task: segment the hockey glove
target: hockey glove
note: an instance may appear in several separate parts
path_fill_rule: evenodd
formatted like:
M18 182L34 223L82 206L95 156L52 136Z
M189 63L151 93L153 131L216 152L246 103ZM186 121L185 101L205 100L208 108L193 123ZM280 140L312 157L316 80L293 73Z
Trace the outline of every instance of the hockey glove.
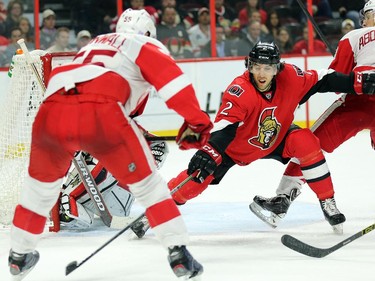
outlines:
M185 121L181 127L176 138L176 142L181 150L185 150L194 148L199 149L207 142L210 136L210 131L213 126L211 122L207 124L201 124L195 125L189 124Z
M200 170L197 174L192 180L199 183L203 183L208 176L214 173L218 165L220 165L222 158L221 154L216 151L210 144L205 144L201 150L197 151L190 161L187 172L189 176L195 172L195 171Z
M364 94L371 95L375 94L375 72L354 72L354 89L357 94L360 95Z

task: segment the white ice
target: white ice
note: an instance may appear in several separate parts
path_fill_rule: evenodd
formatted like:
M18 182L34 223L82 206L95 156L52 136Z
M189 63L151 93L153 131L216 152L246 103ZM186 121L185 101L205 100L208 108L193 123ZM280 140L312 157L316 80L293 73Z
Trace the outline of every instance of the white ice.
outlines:
M302 193L291 207L287 216L276 229L272 229L254 216L247 207L255 195L273 196L284 166L273 160L259 160L248 166L232 168L218 186L211 186L200 196L180 208L183 214L190 233L191 240L190 251L204 266L205 271L201 280L210 281L234 280L239 281L255 280L300 281L374 279L375 247L375 231L360 238L324 258L318 259L305 256L291 250L281 244L280 239L283 234L290 234L312 245L323 248L330 247L375 222L375 179L374 175L375 153L370 146L369 132L362 132L327 157L336 190L336 199L339 209L346 215L347 221L344 225L344 234L340 236L332 233L331 228L325 220L314 193L305 185ZM88 280L93 281L105 280L158 281L177 280L170 269L166 259L166 252L157 241L151 231L141 240L131 239L129 234L125 233L69 275L65 276L65 268L68 263L75 260L80 262L118 232L109 230L98 223L94 230L79 232L46 233L37 248L42 257L36 268L24 279L32 281ZM175 145L170 142L170 154L161 172L167 180L186 168L193 151L179 151ZM3 229L0 233L0 281L9 280L7 261L9 246L9 230ZM140 207L134 207L133 213L141 213Z

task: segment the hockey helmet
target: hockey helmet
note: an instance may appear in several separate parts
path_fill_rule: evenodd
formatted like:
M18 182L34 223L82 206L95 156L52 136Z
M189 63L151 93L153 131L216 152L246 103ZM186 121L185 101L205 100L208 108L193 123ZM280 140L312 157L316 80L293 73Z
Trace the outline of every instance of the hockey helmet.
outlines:
M116 33L128 33L144 35L149 36L156 39L156 28L154 23L151 17L147 12L147 11L143 9L139 10L134 10L129 8L122 13L117 23L116 28Z
M375 11L375 0L370 0L366 2L364 6L363 11L365 13L369 11Z
M274 42L264 42L258 41L250 52L248 58L248 62L246 66L247 68L252 64L256 63L263 64L276 64L278 67L280 63L280 54L279 50L277 46Z

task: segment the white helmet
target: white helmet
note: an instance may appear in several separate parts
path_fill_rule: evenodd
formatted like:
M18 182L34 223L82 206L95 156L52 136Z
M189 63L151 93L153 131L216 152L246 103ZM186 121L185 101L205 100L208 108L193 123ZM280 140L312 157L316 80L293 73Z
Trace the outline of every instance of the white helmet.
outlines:
M116 28L116 33L128 33L144 35L149 36L156 39L156 28L154 23L150 15L144 9L138 10L134 10L129 8L122 13L117 23Z
M364 6L363 11L365 14L366 12L372 10L370 11L375 11L375 0L369 0L369 2L368 0Z

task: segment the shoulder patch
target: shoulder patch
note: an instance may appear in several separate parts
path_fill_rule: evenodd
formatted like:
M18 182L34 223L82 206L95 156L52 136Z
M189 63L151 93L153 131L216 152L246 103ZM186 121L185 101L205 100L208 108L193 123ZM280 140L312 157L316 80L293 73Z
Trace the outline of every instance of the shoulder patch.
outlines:
M232 95L234 95L238 97L244 92L244 89L240 86L235 84L235 85L230 86L227 90L228 93Z
M300 76L304 76L304 72L297 66L296 65L292 65L294 69L295 70L297 75Z

